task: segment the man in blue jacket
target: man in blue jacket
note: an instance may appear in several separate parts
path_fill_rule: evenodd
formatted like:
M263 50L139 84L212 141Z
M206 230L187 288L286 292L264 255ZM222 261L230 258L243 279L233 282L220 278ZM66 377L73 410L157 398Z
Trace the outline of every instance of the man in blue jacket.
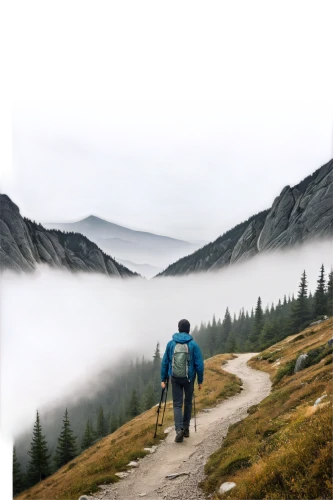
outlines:
M171 377L173 400L174 415L176 435L175 442L182 442L184 437L189 437L189 430L191 415L194 384L197 375L198 378L198 387L201 391L203 381L204 367L202 354L198 345L190 334L190 324L188 320L182 319L178 324L179 333L174 334L171 341L168 342L162 361L161 370L161 386L164 390L168 378ZM184 398L184 412L182 414L183 400Z

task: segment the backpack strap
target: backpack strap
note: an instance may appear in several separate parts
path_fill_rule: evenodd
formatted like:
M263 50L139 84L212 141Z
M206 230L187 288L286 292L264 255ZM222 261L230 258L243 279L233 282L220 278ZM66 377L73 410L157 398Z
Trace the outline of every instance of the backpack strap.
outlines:
M187 343L188 347L188 361L187 359L188 365L188 372L189 374L189 370L191 363L191 359L192 351L190 347L190 343L194 340L192 339Z

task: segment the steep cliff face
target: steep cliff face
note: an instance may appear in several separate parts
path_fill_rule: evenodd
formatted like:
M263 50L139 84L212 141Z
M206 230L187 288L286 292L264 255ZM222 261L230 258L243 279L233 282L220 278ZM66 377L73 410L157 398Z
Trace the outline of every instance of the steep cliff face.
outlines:
M330 161L294 187L286 186L274 201L271 208L252 217L247 221L238 225L213 242L192 254L174 263L158 276L167 276L187 274L199 271L213 271L217 269L249 258L260 252L265 252L275 249L291 247L309 240L331 237L333 232L333 160Z
M112 276L125 277L136 276L131 271L107 255L95 244L79 233L65 233L55 230L47 230L41 225L23 218L20 214L19 208L13 203L7 195L0 195L0 269L9 269L28 272L34 270L37 264L45 263L52 267L76 271L96 272Z
M288 246L305 241L313 237L318 238L332 234L332 220L333 216L332 211L333 189L333 159L330 162L322 167L315 178L308 186L303 193L296 187L292 189L289 186L284 189L279 197L277 197L267 218L263 229L258 241L258 249L260 251Z

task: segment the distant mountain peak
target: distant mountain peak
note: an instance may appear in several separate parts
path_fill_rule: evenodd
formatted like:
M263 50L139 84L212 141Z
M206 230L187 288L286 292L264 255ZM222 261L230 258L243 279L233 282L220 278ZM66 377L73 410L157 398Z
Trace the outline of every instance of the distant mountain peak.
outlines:
M81 220L105 220L100 218L100 217L93 215L91 215L89 216L84 219Z
M83 222L101 222L110 224L114 224L113 223L95 215L90 215L78 221L78 223Z

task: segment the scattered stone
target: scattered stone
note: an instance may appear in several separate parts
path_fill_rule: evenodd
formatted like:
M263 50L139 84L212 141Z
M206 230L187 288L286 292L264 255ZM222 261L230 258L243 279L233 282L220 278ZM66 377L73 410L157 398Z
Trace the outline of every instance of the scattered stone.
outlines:
M169 427L165 429L164 432L166 434L167 434L173 430L173 427Z
M118 478L122 479L128 476L130 474L127 472L118 472L114 474L116 475L114 476L120 477Z
M305 368L307 357L308 359L308 355L306 354L301 354L297 359L294 371L294 373L296 373L300 371Z
M170 474L164 477L166 477L166 478L171 480L183 475L190 475L190 473L188 472L179 472L181 473L176 473Z
M137 497L142 497L146 496L146 493L141 493L137 495L139 496Z
M138 465L138 462L132 461L128 464L126 465L129 467L138 467L139 463Z
M150 447L144 448L144 451L146 451L150 453L151 454L152 454L156 451L157 447L155 444L154 446Z
M80 496L79 499L80 500L89 500L89 499L85 494L84 496Z
M236 483L232 482L226 482L222 484L219 489L219 493L224 493L230 490L236 486Z
M314 406L316 406L320 404L325 397L326 399L327 395L325 394L319 398L315 401Z
M206 412L206 413L211 411L211 409L209 409L206 408L201 410L202 412Z

